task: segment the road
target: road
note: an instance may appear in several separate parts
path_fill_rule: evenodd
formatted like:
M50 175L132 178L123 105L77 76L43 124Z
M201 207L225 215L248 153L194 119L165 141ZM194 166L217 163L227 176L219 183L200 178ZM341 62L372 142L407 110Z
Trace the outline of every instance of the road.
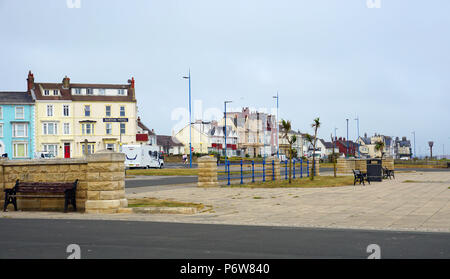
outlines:
M220 225L120 221L88 220L0 219L0 258L67 258L66 248L70 243L81 246L81 258L218 258L367 258L369 254L366 251L368 245L373 244L379 245L382 258L450 258L450 234L434 233L322 229Z

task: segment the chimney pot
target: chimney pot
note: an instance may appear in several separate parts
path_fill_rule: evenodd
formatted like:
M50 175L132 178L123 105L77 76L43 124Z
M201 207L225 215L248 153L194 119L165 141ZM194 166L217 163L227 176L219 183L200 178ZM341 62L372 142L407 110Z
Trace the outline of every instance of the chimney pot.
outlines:
M67 77L67 74L63 79L63 87L64 89L68 89L70 86L70 78Z
M34 77L32 72L30 71L29 70L27 81L27 91L30 92L32 88L33 90L34 88Z

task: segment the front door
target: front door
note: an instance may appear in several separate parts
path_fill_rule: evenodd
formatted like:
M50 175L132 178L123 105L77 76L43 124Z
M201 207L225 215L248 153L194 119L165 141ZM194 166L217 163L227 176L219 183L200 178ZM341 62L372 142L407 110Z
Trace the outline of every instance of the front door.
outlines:
M70 143L64 143L64 158L70 158Z

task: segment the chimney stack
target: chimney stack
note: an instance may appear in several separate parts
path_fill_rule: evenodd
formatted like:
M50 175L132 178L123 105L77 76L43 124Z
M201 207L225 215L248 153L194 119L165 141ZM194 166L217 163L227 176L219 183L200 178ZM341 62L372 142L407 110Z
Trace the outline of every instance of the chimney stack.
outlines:
M63 89L69 89L70 85L70 77L69 79L66 75L63 79Z
M135 100L135 81L133 76L132 79L129 79L128 82L130 84L130 88L129 91L131 91L133 95L133 100Z
M34 89L34 77L33 73L30 72L32 71L29 71L27 81L27 91L30 92L31 92L31 89Z

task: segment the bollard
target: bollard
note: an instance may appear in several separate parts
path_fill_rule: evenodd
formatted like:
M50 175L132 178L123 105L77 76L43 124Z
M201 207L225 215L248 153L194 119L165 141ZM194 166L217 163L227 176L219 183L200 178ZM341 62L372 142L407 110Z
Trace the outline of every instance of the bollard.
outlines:
M295 170L295 161L296 161L294 158L293 163L293 177L295 180L295 173L296 175Z
M263 182L265 182L265 160L264 158L262 163L263 167Z
M288 171L287 166L288 168L287 161L285 161L285 180L289 179L288 178Z
M228 181L228 185L230 185L230 162L228 161L226 161L225 168L227 171Z
M252 160L252 182L255 182L254 169L254 160Z
M303 159L301 159L300 162L300 178L303 178Z
M309 177L309 161L307 158L307 177Z
M275 178L275 162L276 161L272 160L272 179L274 182Z
M241 173L241 177L240 184L243 184L243 160L240 161L241 172L239 173Z

